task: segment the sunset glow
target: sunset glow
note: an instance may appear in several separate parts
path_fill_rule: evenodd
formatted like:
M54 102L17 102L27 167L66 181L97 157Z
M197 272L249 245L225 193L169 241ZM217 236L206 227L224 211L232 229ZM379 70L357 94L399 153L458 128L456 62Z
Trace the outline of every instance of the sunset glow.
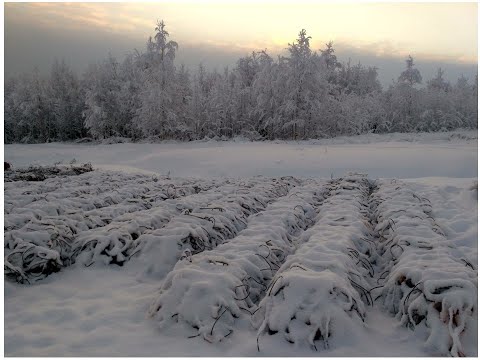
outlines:
M313 48L318 49L331 39L339 46L355 48L374 55L403 56L414 52L418 58L473 63L477 62L477 3L341 3L337 4L317 3L216 3L212 2L180 3L166 3L5 3L5 21L35 25L42 28L59 29L74 29L80 31L85 28L123 35L128 38L143 40L153 33L156 19L164 19L172 37L181 44L206 44L233 49L257 50L266 48L272 52L277 52L285 48L288 42L292 42L300 29L305 28L312 37Z

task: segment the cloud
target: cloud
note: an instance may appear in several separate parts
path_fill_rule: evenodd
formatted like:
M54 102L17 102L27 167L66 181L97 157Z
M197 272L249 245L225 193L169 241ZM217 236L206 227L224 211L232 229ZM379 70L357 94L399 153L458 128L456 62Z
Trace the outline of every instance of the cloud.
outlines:
M5 75L10 75L32 70L36 65L42 73L48 73L54 58L65 58L77 72L82 73L89 63L104 59L109 52L121 60L125 54L136 49L143 49L148 36L153 34L156 18L160 15L167 19L167 27L173 39L179 42L177 64L183 63L193 69L201 62L208 68L222 70L224 66L232 67L240 57L255 51L267 49L271 55L283 54L288 44L296 38L296 31L289 36L280 31L273 34L265 31L266 27L255 33L257 23L249 24L249 18L241 22L244 36L234 37L237 33L225 26L209 23L194 11L186 13L188 7L176 8L171 4L115 3L5 3ZM345 63L350 58L353 63L360 61L363 65L378 66L381 82L386 85L401 72L405 65L404 60L410 53L414 58L425 80L433 76L437 67L445 68L447 78L453 81L461 74L472 77L476 74L477 58L449 49L448 53L442 55L413 48L408 40L391 40L358 41L347 35L333 39L338 58ZM313 35L312 48L318 51L329 39L328 34L321 38L313 31L308 34ZM189 21L196 14L198 18L196 24ZM203 10L202 14L207 14L214 6ZM223 24L228 23L228 19L223 19Z
M380 58L396 60L400 59L404 60L410 55L416 59L425 62L455 63L461 65L477 65L477 57L466 56L464 53L453 52L448 54L434 54L409 48L408 42L397 42L386 40L373 42L363 41L353 41L343 38L334 41L334 47L337 53L343 53L354 57L361 56L367 56L373 58L377 57ZM313 47L318 50L325 47L324 42L318 41L312 43Z
M151 20L143 17L131 14L132 6L122 3L111 4L93 3L5 3L5 9L6 17L14 19L17 22L24 24L33 22L38 26L44 29L79 30L94 29L112 33L119 33L132 32L135 34L143 33L147 30L152 28L153 24ZM136 7L137 11L143 9L143 7Z
M92 29L137 39L146 39L152 32L158 16L165 18L170 32L181 43L201 45L250 50L267 48L274 53L280 52L295 38L296 24L303 24L313 36L312 45L320 47L332 37L339 49L343 47L378 56L404 57L413 52L421 59L467 63L477 63L477 42L476 29L471 28L472 21L477 22L476 18L469 15L476 8L475 4L355 4L350 6L314 3L297 7L292 3L272 4L225 4L206 2L189 4L182 2L176 4L168 3L5 3L5 19L11 19L23 24L34 24L42 28L56 29L62 31ZM449 19L448 31L442 27L432 30L430 25ZM397 14L398 18L390 18L392 14ZM462 47L456 46L463 43Z

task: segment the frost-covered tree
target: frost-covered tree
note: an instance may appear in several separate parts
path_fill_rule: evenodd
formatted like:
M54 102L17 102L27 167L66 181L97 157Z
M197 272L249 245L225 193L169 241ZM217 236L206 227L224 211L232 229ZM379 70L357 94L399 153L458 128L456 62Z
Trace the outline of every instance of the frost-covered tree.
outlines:
M280 72L281 79L279 83L283 90L281 96L282 100L279 109L280 118L282 123L282 136L293 138L304 137L317 129L328 125L328 120L323 124L319 124L321 103L324 103L328 93L329 85L325 76L324 65L319 56L310 50L310 41L311 37L307 36L306 32L303 28L299 34L297 40L288 46L289 57L283 58L279 65L281 69Z
M339 68L341 67L340 63L338 63L336 55L334 55L335 49L334 51L333 42L331 41L324 45L327 47L324 49L320 50L321 54L321 58L324 60L326 65L328 69L334 69Z
M258 77L260 69L259 58L259 54L253 51L252 54L244 57L238 60L236 66L233 70L230 86L232 89L233 95L233 107L232 112L236 119L236 124L238 125L237 132L241 132L245 135L252 136L253 132L258 132L254 125L256 121L254 118L254 112L255 104L257 100L254 96L254 84Z
M444 71L440 68L439 68L435 77L427 82L427 90L439 91L448 92L452 89L451 88L450 84L446 81L443 79Z
M452 105L453 103L453 108L456 114L460 119L462 127L474 128L478 128L478 76L476 76L473 85L470 85L468 79L462 76L457 81L457 83L453 86L450 95Z
M85 121L85 125L89 130L90 134L96 138L105 138L113 136L122 136L122 130L124 126L120 100L120 95L122 84L119 74L119 65L117 61L113 56L109 55L107 59L99 64L94 64L90 66L85 75L85 108L84 113Z
M172 40L168 40L169 34L166 30L164 21L157 21L157 25L155 29L156 33L154 37L155 41L155 47L156 51L160 58L159 59L162 65L166 67L169 63L173 63L175 56L175 52L178 48L178 43ZM165 61L169 59L169 62Z
M174 100L176 87L175 80L175 69L174 64L175 52L178 48L178 44L174 41L168 40L169 34L165 28L165 23L159 20L155 29L156 33L154 37L154 42L150 39L147 45L147 51L145 55L147 67L143 72L142 88L139 95L139 99L140 105L137 111L135 121L144 136L154 136L160 138L172 138L175 132L177 117Z
M216 136L220 137L224 136L228 136L232 134L231 111L231 91L228 80L229 76L229 71L225 68L224 75L220 74L215 71L211 74L210 80L211 84L211 88L208 94L207 107L207 122L210 124L209 129L211 133L209 136ZM241 121L241 119L237 117L237 121Z
M375 132L380 131L385 113L381 101L381 86L377 77L377 69L370 67L367 68L359 64L352 66L349 61L340 68L337 77L337 87L338 95L334 96L338 99L341 111L337 112L338 118L338 125L340 134L358 134L366 132Z
M5 98L5 116L12 116L4 121L8 129L6 134L16 141L29 142L46 142L53 139L55 130L51 111L46 90L46 80L41 77L37 69L31 74L24 74L17 79L9 81L6 87Z
M422 87L422 78L410 55L406 60L406 67L395 81L384 91L380 85L376 68L359 64L339 63L332 41L317 53L310 48L311 38L305 30L300 31L295 41L287 46L287 55L274 59L264 51L254 52L239 59L233 68L222 71L209 71L201 65L191 73L185 66L175 67L175 60L178 44L170 38L164 22L159 21L143 52L135 51L120 62L111 56L104 60L90 66L80 80L64 62L56 61L48 78L41 77L38 71L5 81L4 110L5 142L29 141L71 140L89 135L98 138L121 136L136 139L150 137L185 140L208 138L229 138L239 135L254 139L296 139L314 137L328 137L369 132L412 131L440 131L463 127L478 128L478 79L471 83L463 76L453 86L446 82L442 69Z
M190 73L183 63L179 70L175 75L175 95L173 99L177 115L177 120L175 126L175 133L174 137L177 139L186 140L190 140L194 138L194 135L192 131L192 121L191 114L189 111L188 105L192 98L192 93L190 75Z
M255 102L252 111L253 122L252 126L259 135L265 138L274 139L276 135L275 130L276 126L280 123L280 115L278 110L282 100L280 96L281 90L279 82L281 77L279 73L279 65L274 62L273 58L268 55L266 51L263 51L258 54L259 70L252 87L252 91Z
M337 57L335 54L335 50L333 46L333 42L331 41L325 44L325 48L320 50L320 56L326 67L326 73L327 71L326 77L329 83L333 84L337 84L338 80L338 70L342 68L342 65L338 62ZM335 91L335 86L331 87L331 91Z
M461 126L461 120L454 109L453 99L450 94L451 88L450 84L444 80L442 69L438 69L436 76L427 82L427 87L421 91L421 98L422 102L419 122L416 126L415 130L426 131L435 131L452 129Z
M17 103L15 98L16 96L17 87L19 86L19 80L16 78L10 78L5 80L4 89L4 143L11 143L19 140L19 131L18 124L21 118L20 110Z
M350 94L364 95L375 92L381 92L381 85L378 79L377 67L365 67L359 63L356 65L352 66L350 61L346 64L345 64L339 69L337 79L338 88L340 92Z
M385 99L386 101L385 105L388 109L388 114L390 125L389 130L403 132L412 131L417 127L420 120L421 104L421 91L415 87L422 82L422 78L419 71L414 66L413 58L409 56L406 61L406 69L400 75L397 82L388 89Z
M120 85L117 95L119 110L119 118L118 122L120 126L118 130L121 136L129 137L135 139L141 138L142 134L134 122L135 117L140 105L140 93L142 85L142 70L136 55L132 54L128 54L124 60L119 66L118 71L118 77Z
M406 61L407 68L401 73L398 79L398 81L402 83L406 83L411 86L413 86L422 82L422 78L420 73L419 70L414 67L414 63L413 59L409 54L409 56Z
M207 86L206 76L206 71L203 65L200 64L196 73L193 77L192 84L192 95L191 100L188 105L188 114L190 121L190 125L196 138L200 139L206 136L207 128L206 130L207 122L206 106L209 90Z
M80 83L77 77L67 65L63 59L61 62L55 60L52 68L47 90L48 96L51 106L54 123L55 131L49 130L55 137L61 140L69 140L79 138L85 136L85 129L83 125L83 120L82 113L84 105L84 97Z

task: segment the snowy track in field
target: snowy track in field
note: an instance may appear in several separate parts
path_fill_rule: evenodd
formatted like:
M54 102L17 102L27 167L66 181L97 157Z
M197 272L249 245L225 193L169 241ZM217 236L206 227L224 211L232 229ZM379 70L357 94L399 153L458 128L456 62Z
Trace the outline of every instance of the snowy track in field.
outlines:
M476 355L477 313L477 250L469 251L472 229L463 234L460 219L476 208L475 189L456 190L450 185L442 195L456 206L445 212L433 187L394 180L376 180L360 174L350 174L334 179L309 179L256 177L243 179L179 179L97 171L76 176L50 178L41 182L5 182L4 229L5 313L6 355L149 355L340 356L388 355L392 348L397 355ZM469 199L464 213L457 205L460 198L448 195L456 192ZM119 342L106 350L101 344Z

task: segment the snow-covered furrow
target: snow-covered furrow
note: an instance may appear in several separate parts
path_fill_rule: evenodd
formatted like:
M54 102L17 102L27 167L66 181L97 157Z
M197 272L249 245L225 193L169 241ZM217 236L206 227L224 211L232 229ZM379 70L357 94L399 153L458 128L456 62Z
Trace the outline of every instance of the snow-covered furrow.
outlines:
M25 215L30 214L35 214L34 219L41 220L48 218L62 216L68 216L75 213L95 210L119 204L125 201L125 199L139 199L141 195L146 189L141 189L137 188L131 191L117 192L111 191L105 194L96 196L73 198L75 199L43 199L27 205L27 207L20 207L13 210L15 211L5 215L5 230L18 229L29 222L31 220ZM19 213L23 216L18 217Z
M118 203L125 199L140 198L146 201L154 202L163 200L169 198L174 198L198 192L205 188L209 189L212 185L207 181L196 181L194 187L192 180L156 181L150 179L150 181L137 182L131 181L126 184L117 184L113 183L106 186L91 186L86 189L82 190L75 188L67 190L63 188L59 188L56 192L38 195L26 194L28 195L20 195L5 193L5 212L8 213L26 211L25 206L29 210L38 210L48 215L60 215L68 212L82 210L86 211L107 206Z
M141 199L127 199L120 203L88 211L83 211L73 212L65 215L68 219L76 221L79 224L83 224L84 230L87 230L105 226L116 220L120 217L126 214L139 212L148 209L152 209L152 204ZM154 206L159 206L159 204L154 204Z
M60 200L49 202L47 207L37 203L29 209L16 209L19 213L5 215L4 227L6 231L4 235L5 241L9 242L14 237L35 242L39 246L47 245L51 248L57 242L71 246L71 240L77 233L99 226L104 226L113 220L107 217L92 219L92 208L96 210L107 208L113 205L119 205L124 210L114 209L113 214L144 210L152 207L151 203L144 199L138 199L140 194L151 191L148 187L144 188L137 187L136 190L119 192L113 192L98 199L92 198L86 198L81 201ZM163 200L171 187L167 186L157 190L158 196ZM184 187L184 194L190 194L195 193L197 187ZM10 245L6 247L11 249Z
M92 185L99 186L117 184L141 183L155 179L152 176L140 174L131 174L123 172L96 170L84 173L77 176L66 176L48 178L43 181L18 181L5 183L5 191L14 192L18 195L25 194L43 194L57 191L59 188L64 189L79 189L84 190L89 189ZM165 179L163 176L161 179Z
M195 194L177 199L172 199L164 201L161 206L120 216L114 221L105 226L82 232L77 236L71 247L72 251L68 260L70 262L78 261L88 266L97 261L107 264L113 263L121 265L131 257L140 251L149 235L157 236L159 231L168 223L170 231L176 231L175 225L169 224L170 221L178 226L178 217L185 218L194 225L204 222L213 222L213 226L208 233L208 237L230 236L236 232L241 225L238 221L238 216L231 211L232 196L236 196L235 202L237 206L243 206L243 211L249 212L250 206L254 207L258 205L243 203L239 192L247 191L254 192L263 187L264 180L255 179L250 181L232 182L199 194ZM263 196L279 196L274 192L268 193ZM253 196L254 202L263 203L257 197ZM286 184L279 184L279 189L283 188ZM246 189L239 189L240 184ZM205 213L213 210L214 214ZM204 229L210 225L203 224ZM251 186L253 190L246 190ZM200 244L196 241L194 246ZM188 241L196 240L193 238Z
M132 256L143 239L142 235L150 233L163 227L174 217L179 215L183 212L188 211L196 207L204 205L210 201L219 199L238 190L238 186L230 184L214 188L204 193L196 194L177 199L173 199L165 201L153 208L120 215L107 225L83 232L76 237L73 246L72 261L75 261L77 256L81 252L85 253L81 256L81 262L88 265L101 259L107 264L112 263L121 264Z
M128 199L119 204L87 211L80 215L76 212L69 217L76 219L81 218L88 219L88 227L91 229L107 225L114 221L123 221L132 217L138 216L142 217L149 214L143 210L152 208L153 213L157 207L166 207L178 210L182 210L192 207L192 203L197 203L202 201L202 194L215 194L215 196L221 196L238 190L238 182L228 180L224 181L215 180L211 182L198 182L191 184L189 189L185 189L186 186L175 188L172 187L168 189L172 198L165 200L163 193L152 191L147 194L142 195L141 199ZM196 194L186 195L192 192L192 188Z
M116 190L100 197L85 197L76 202L71 199L65 200L49 201L50 208L39 205L26 208L15 209L15 213L4 215L4 229L7 235L11 230L16 230L17 236L25 232L53 230L49 233L55 237L63 234L63 238L67 239L79 232L107 225L118 217L125 214L152 208L158 206L166 199L186 196L211 189L216 187L209 182L204 182L189 184L177 188L171 181L163 186L159 185L154 187L148 186L141 187L132 185L124 191Z
M383 181L374 196L378 204L376 214L378 223L376 229L382 236L379 246L383 268L378 281L383 286L379 296L385 308L399 319L402 324L413 329L426 326L428 335L424 346L434 355L466 356L462 346L462 338L477 325L477 312L478 275L476 267L467 260L453 256L446 242L444 233L433 217L429 200L418 196L405 185L392 181Z
M366 203L369 191L369 182L365 176L358 174L350 174L345 177L333 182L329 197L323 202L315 224L300 237L300 245L296 252L288 257L277 273L259 306L259 310L252 316L253 324L258 329L258 338L263 334L282 336L288 343L305 344L317 349L315 342L322 341L325 348L348 336L353 336L354 332L362 329L365 313L364 299L367 304L373 304L366 290L369 286L364 277L372 275L373 270L370 263L356 248L356 243L361 243L363 238L371 234L364 213L368 211Z
M82 234L90 231L90 229L95 229L106 226L111 223L112 217L103 217L88 215L89 212L80 212L70 215L50 216L39 219L30 219L28 223L20 229L8 231L4 233L5 253L7 254L17 246L23 242L32 243L58 252L62 261L67 265L70 263L70 258L72 254L74 239ZM120 203L117 208L108 207L102 209L107 209L118 214L137 213L150 208L150 204L143 201L132 201L130 204Z
M256 185L239 190L220 198L213 198L194 205L185 209L182 214L171 219L165 227L140 236L136 243L138 247L133 252L142 254L135 260L143 265L145 274L160 277L165 276L175 265L183 253L195 254L213 248L229 239L233 238L246 227L249 216L263 211L269 203L286 194L292 186L298 186L298 181L294 179L269 180L261 177Z
M123 265L124 262L130 259L134 249L136 240L146 232L161 228L176 214L172 211L161 207L157 207L146 213L139 215L138 213L128 214L122 219L111 223L103 227L83 232L76 237L72 247L71 262L80 262L87 266L100 261L105 264L112 264Z
M39 200L47 198L52 199L72 198L84 195L91 195L96 196L102 193L115 189L119 190L123 188L127 188L135 185L155 182L154 178L141 175L131 175L125 174L107 173L100 171L94 171L77 176L61 177L50 178L40 182L17 181L9 183L5 183L5 209L8 213L16 207L22 207ZM159 182L164 184L164 181Z
M184 322L198 331L198 335L211 342L220 340L233 331L235 320L255 311L259 300L278 268L288 255L294 251L293 237L312 224L316 214L315 207L323 200L322 185L316 184L295 188L287 195L268 205L265 211L251 216L248 220L247 228L239 232L237 236L213 249L194 255L185 251L183 258L168 275L158 297L150 308L150 313L159 323L162 328L167 328L175 322Z
M87 221L87 228L106 225L117 217L126 213L150 208L156 206L166 199L181 197L209 190L224 183L206 182L187 183L176 187L174 182L170 181L166 183L141 185L135 184L112 190L101 195L81 196L74 198L69 198L60 192L59 198L67 200L41 199L44 203L30 203L27 208L18 206L14 210L4 216L4 227L5 231L18 229L30 222L35 222L35 220L48 221L53 218L62 218L77 219L81 222L86 218L92 218L92 221ZM11 195L12 199L16 198Z
M142 227L151 228L160 227L165 218L165 211L153 208L150 214L141 212L153 205L145 200L125 199L123 212L118 208L114 209L116 214L123 214L113 223L106 217L101 218L93 216L92 212L72 211L64 215L43 217L34 210L19 215L16 220L29 222L20 229L8 231L4 233L5 261L9 264L5 268L5 275L24 283L29 277L41 278L72 262L72 253L77 250L73 240L90 236L97 237L95 244L106 237L111 239L117 246L110 246L109 251L118 256L117 263L124 262L120 255L115 253L119 242L118 238L131 241L135 236L139 234ZM179 196L201 191L211 184L201 183L182 187L183 191ZM39 271L37 266L32 273L30 261L43 263L43 273ZM227 179L219 183L230 183L226 187L231 192L238 190L236 186L231 184ZM102 227L111 224L108 228L91 233L88 232L89 227L96 228ZM169 204L170 212L178 214L177 204ZM127 236L121 231L117 231L118 228L126 228ZM209 190L215 194L218 188L214 187ZM181 207L181 209L190 204L187 200ZM130 217L124 212L133 211ZM161 202L152 203L158 206ZM100 211L110 207L95 210ZM49 254L48 260L44 254Z
M19 194L18 191L5 190L4 212L8 214L13 213L20 209L27 207L36 203L36 202L48 200L50 201L58 199L70 199L83 196L86 194L97 196L105 192L112 190L112 185L108 184L109 185L87 186L83 186L75 190L66 191L60 187L50 192L43 192L39 191L37 193L29 188Z
M137 210L143 209L147 209L169 198L175 198L197 193L201 191L205 188L211 188L210 184L202 184L205 186L191 185L185 185L180 188L176 188L171 182L164 185L132 185L118 189L114 189L100 195L79 196L74 198L62 197L58 199L51 199L43 198L29 204L28 207L18 207L12 212L5 215L5 220L4 229L9 230L18 229L31 221L40 220L45 220L53 217L57 218L63 216L69 218L73 215L78 215L84 217L94 214L99 210L117 205L124 206L128 206L135 202ZM105 214L108 218L109 209ZM115 215L115 209L110 215ZM114 219L110 216L110 221Z

